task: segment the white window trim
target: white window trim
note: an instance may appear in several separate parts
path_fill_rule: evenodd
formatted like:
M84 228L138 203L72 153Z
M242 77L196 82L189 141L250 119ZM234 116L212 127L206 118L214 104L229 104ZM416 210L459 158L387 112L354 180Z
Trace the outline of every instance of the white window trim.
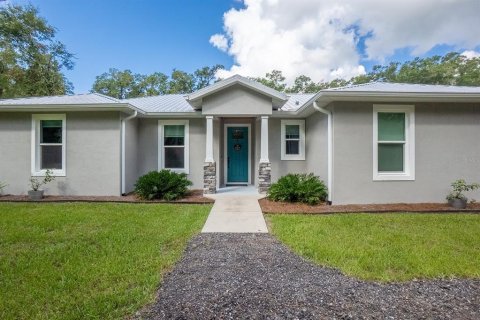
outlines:
M45 169L41 170L40 167L40 123L41 120L62 120L62 170L52 169L52 175L57 177L66 176L66 114L32 114L31 141L31 176L45 176L47 170Z
M281 160L305 160L305 120L281 120ZM290 155L286 154L286 139L285 135L286 131L286 125L299 125L300 132L299 147L299 155Z
M158 123L158 166L159 170L166 169L176 172L189 174L189 120L159 120ZM164 149L164 125L185 125L184 155L184 169L170 168L165 168Z
M379 181L415 180L415 105L374 105L373 108L373 181ZM378 172L378 113L380 112L405 113L405 132L404 167L404 172Z

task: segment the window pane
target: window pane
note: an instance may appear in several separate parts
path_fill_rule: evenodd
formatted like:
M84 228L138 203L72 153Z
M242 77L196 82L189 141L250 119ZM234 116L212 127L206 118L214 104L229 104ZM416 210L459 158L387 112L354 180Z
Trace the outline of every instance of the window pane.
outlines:
M184 147L167 147L169 148L164 148L165 160L165 168L179 169L183 169L184 167Z
M41 154L40 159L41 159L40 168L43 169L62 169L62 146L41 146L40 149Z
M299 133L300 129L299 130L299 125L286 125L285 127L285 131L286 139L299 139L300 135Z
M289 155L299 155L299 140L290 140L286 141L286 154Z
M165 137L164 140L164 145L167 146L183 146L184 144L184 138L182 137Z
M62 143L62 120L41 120L40 123L41 123L40 138L40 142L43 143Z
M184 125L165 125L164 128L164 136L167 137L184 137L184 132L185 130Z
M378 141L405 141L405 113L378 113Z
M404 172L404 143L396 144L386 144L380 143L378 146L378 172Z

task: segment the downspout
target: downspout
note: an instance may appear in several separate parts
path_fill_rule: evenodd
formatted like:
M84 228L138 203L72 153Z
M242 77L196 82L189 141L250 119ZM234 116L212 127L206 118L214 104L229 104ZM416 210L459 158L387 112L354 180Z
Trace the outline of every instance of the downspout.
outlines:
M126 127L126 122L136 117L138 113L136 109L132 115L125 118L121 120L121 132L122 130L121 139L121 194L124 195L126 191L126 180L125 176L126 168L126 150L125 152L126 144L126 133L125 135Z
M333 198L333 132L332 119L333 115L331 111L321 107L320 108L315 100L313 104L314 109L322 113L327 115L327 141L328 139L327 146L327 164L328 162L327 169L328 173L327 174L328 200L331 205Z

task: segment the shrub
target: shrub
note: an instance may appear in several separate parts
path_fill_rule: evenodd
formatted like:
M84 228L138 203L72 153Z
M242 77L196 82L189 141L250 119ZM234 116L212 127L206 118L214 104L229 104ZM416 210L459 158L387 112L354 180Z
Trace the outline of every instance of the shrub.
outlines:
M192 185L191 181L187 179L187 175L184 173L178 173L166 169L159 171L152 171L140 177L135 184L135 192L140 198L149 200L156 199L161 199L169 201L178 199L184 197L188 191L188 187Z
M306 203L312 205L326 200L328 195L328 191L323 181L311 173L308 174L289 174L282 177L275 183L271 185L267 193L268 198L275 201L298 202Z
M480 188L480 184L477 183L467 184L465 180L463 179L459 179L451 183L452 189L452 191L448 194L446 198L447 200L460 199L467 201L467 197L462 193L464 192L473 191Z

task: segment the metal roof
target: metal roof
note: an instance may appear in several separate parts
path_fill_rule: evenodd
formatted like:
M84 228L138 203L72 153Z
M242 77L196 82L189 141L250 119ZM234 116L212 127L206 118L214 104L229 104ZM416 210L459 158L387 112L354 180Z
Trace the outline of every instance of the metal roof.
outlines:
M104 104L115 104L122 103L122 101L117 99L100 94L96 93L91 93L87 94L67 95L57 96L35 97L20 98L8 99L0 99L0 105L66 105L88 105L95 104L93 105Z
M393 101L460 101L475 102L480 101L480 87L433 85L376 82L337 88L325 89L316 94L284 94L244 77L235 76L214 84L189 95L176 94L145 97L121 100L96 93L58 96L22 98L0 100L0 109L10 110L34 108L49 108L90 107L99 108L106 107L110 108L115 106L137 110L142 113L150 113L154 114L161 113L195 113L195 105L190 100L193 96L197 101L206 95L217 91L234 84L240 83L250 88L254 87L266 94L271 96L274 108L278 107L278 111L301 113L312 105L313 101L327 103L338 100L346 101L363 99L363 101L378 99Z
M441 94L458 93L480 93L480 87L464 86L435 85L417 84L395 83L381 82L371 82L371 83L335 88L325 89L320 92L379 92L402 93L437 93Z
M287 102L278 110L285 111L295 111L297 110L313 97L316 95L314 94L288 94L288 98Z
M189 104L184 95L178 94L169 94L171 95L154 96L137 98L127 99L122 101L126 102L148 113L166 113L189 112L195 112L194 108Z

